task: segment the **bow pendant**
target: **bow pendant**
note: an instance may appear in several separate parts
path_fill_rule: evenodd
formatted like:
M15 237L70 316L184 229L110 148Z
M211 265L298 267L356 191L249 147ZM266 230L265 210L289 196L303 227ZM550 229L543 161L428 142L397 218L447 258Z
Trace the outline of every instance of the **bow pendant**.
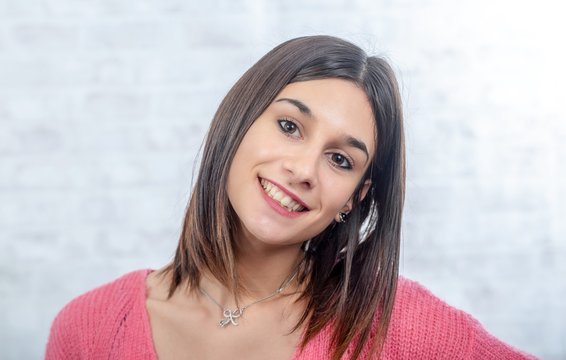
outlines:
M223 313L224 319L220 320L219 322L219 326L223 328L230 324L237 326L238 326L238 322L235 320L241 316L242 316L243 310L239 308L235 309L237 310L233 310L225 309Z

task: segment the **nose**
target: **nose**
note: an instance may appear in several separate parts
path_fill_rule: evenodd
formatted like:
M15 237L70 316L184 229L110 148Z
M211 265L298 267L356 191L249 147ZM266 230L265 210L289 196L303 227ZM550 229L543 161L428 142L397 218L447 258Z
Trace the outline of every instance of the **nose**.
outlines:
M287 154L283 163L284 170L290 175L289 181L294 185L303 187L307 189L311 189L318 185L318 175L319 157L317 152L311 149L303 148L302 149L298 149L292 153Z

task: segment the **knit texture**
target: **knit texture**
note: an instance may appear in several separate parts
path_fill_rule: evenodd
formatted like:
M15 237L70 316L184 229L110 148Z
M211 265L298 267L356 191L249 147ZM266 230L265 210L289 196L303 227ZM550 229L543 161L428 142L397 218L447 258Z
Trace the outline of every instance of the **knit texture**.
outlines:
M117 359L156 360L149 319L145 304L147 294L145 280L151 270L139 270L125 275L114 281L79 296L64 307L54 320L46 348L46 359ZM389 330L381 356L382 360L412 359L535 359L535 357L521 352L493 337L474 319L466 313L448 305L417 283L400 277ZM333 351L330 345L332 330L328 325L302 350L298 349L291 360L328 359ZM353 342L342 358L348 360L355 347ZM361 359L369 359L370 344L362 352Z

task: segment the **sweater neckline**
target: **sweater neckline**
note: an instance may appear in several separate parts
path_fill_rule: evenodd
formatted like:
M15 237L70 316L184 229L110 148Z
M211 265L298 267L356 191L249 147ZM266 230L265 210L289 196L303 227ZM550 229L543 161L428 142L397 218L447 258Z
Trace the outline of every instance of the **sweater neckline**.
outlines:
M140 292L139 299L140 301L139 305L142 310L142 318L144 328L143 331L146 338L146 343L151 345L151 356L153 360L158 360L157 353L153 337L149 313L147 308L146 303L148 296L147 278L149 274L156 270L152 269L145 269L140 271L140 281L142 285L140 288L144 290Z
M145 270L140 270L139 275L140 273L139 279L142 285L140 288L144 290L140 292L138 297L139 301L138 305L141 309L143 325L143 332L146 339L146 343L151 345L151 354L152 360L158 360L156 348L154 341L151 325L149 314L146 303L148 297L147 276L151 273L155 271L155 269L143 269ZM304 331L301 335L299 343L295 346L295 350L290 360L295 360L299 359L301 352L300 344L304 336ZM321 335L319 334L317 337Z

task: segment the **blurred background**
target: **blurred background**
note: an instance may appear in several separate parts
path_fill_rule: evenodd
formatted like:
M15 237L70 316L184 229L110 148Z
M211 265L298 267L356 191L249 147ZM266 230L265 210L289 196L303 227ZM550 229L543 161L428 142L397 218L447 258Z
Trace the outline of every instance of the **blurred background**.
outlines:
M498 338L545 359L566 359L566 166L566 95L566 65L564 6L561 1L340 0L288 1L88 0L0 0L0 359L41 359L52 319L71 298L134 269L160 267L171 258L177 242L183 212L190 193L193 162L211 118L223 96L242 73L272 47L294 36L326 33L346 38L371 53L387 57L398 74L404 99L408 156L408 180L401 273L414 279L451 304L470 313Z

